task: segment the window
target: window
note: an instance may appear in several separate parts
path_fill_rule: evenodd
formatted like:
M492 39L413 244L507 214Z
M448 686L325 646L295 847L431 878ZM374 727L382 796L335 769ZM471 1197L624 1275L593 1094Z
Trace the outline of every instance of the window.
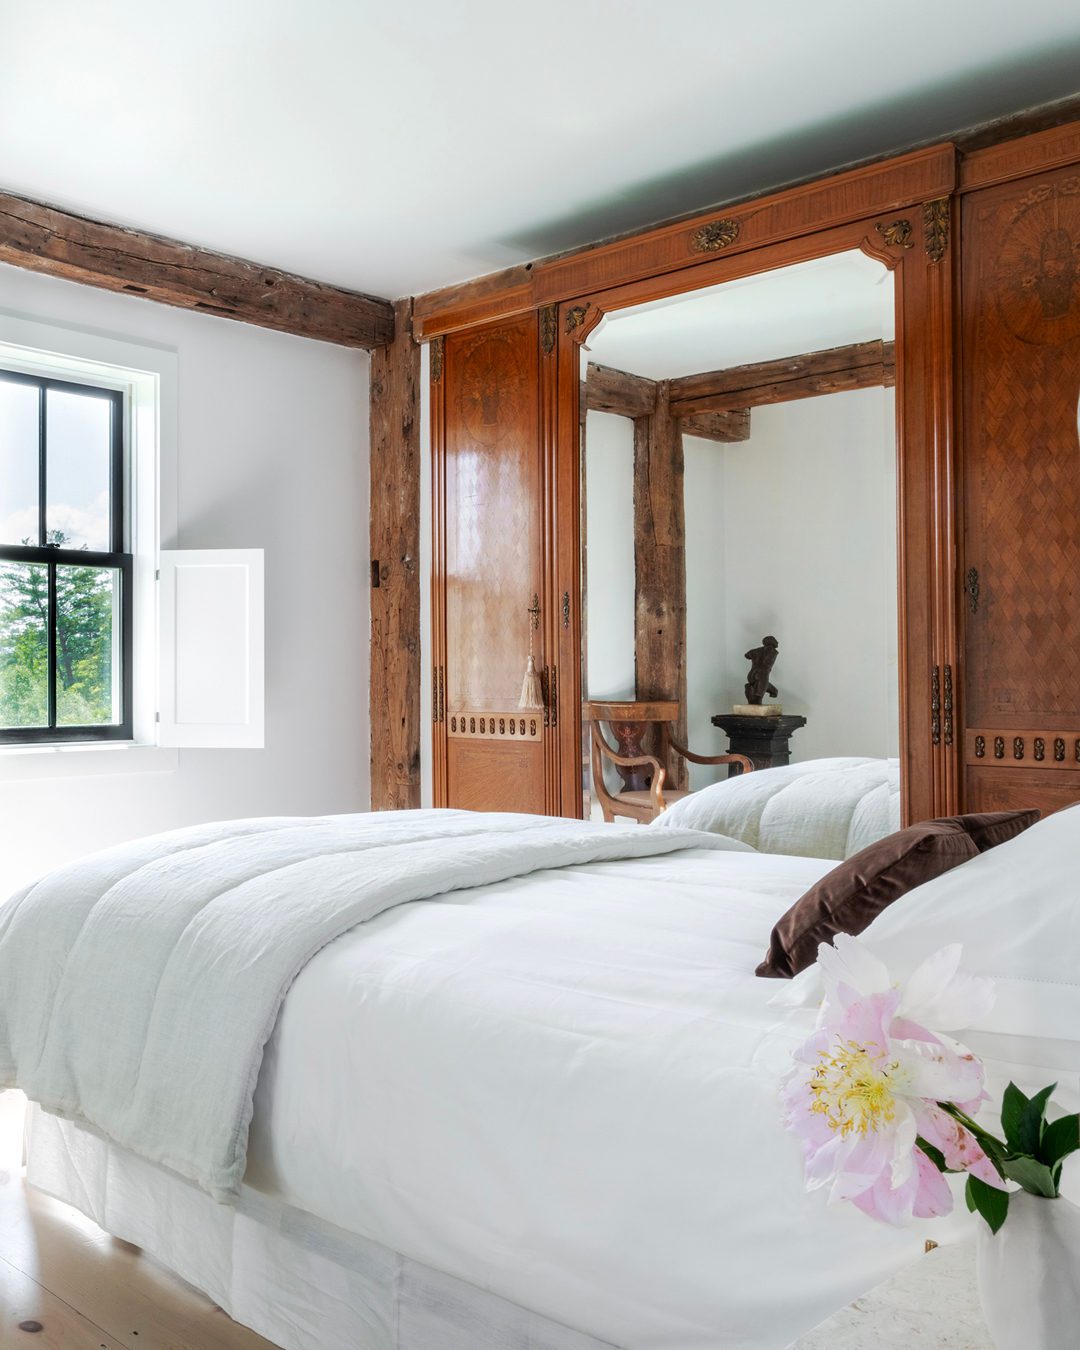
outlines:
M0 368L0 743L20 743L125 740L132 739L132 626L133 558L129 550L124 448L125 398L119 390Z

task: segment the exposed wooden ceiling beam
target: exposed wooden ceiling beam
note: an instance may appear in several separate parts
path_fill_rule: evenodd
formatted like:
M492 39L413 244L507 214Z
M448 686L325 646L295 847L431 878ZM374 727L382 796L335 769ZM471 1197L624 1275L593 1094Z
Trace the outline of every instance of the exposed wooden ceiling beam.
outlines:
M392 341L394 333L394 307L386 300L338 288L177 241L83 218L19 197L0 193L0 260L30 270L268 328L351 347L371 349Z
M876 341L823 350L781 359L682 377L671 382L672 409L683 418L703 413L726 412L842 391L895 384L894 343Z

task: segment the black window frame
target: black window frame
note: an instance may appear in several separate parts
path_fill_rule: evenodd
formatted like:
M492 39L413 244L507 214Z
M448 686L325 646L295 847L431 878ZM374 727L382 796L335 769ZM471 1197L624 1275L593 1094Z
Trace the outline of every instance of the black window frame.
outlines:
M133 740L133 554L127 550L129 533L125 444L125 392L79 381L33 374L4 367L0 369L0 381L27 385L38 388L38 545L12 545L0 542L0 563L44 564L47 568L49 601L48 642L48 727L0 728L0 745L78 743ZM120 599L118 607L120 630L119 659L120 705L119 722L100 726L57 726L57 566L114 568L119 575ZM103 398L110 403L110 551L71 549L47 543L47 392L52 389Z

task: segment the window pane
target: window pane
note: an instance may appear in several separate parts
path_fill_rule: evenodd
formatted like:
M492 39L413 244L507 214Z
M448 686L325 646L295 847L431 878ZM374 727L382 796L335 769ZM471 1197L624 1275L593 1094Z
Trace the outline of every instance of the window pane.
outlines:
M35 386L0 379L0 544L39 543L39 456L38 443L39 389Z
M110 550L110 482L111 402L107 398L63 390L49 389L46 393L47 541L69 547L106 551Z
M119 616L120 574L117 569L57 566L57 601L56 690L58 726L95 726L115 724L120 720L119 676L120 662L116 648L120 630Z
M48 569L44 564L0 563L0 728L33 728L48 726Z

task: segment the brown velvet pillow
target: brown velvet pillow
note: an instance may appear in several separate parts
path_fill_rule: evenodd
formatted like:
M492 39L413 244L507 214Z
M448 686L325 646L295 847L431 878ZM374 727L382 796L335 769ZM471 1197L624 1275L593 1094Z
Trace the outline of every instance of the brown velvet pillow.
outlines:
M815 962L819 945L841 932L853 935L862 932L881 911L909 891L978 855L979 848L957 817L918 823L875 842L830 871L784 914L773 929L769 949L756 973L763 977L790 978Z
M980 853L1016 837L1040 819L1040 810L1030 809L992 813L978 813L961 815L954 818L970 836Z

